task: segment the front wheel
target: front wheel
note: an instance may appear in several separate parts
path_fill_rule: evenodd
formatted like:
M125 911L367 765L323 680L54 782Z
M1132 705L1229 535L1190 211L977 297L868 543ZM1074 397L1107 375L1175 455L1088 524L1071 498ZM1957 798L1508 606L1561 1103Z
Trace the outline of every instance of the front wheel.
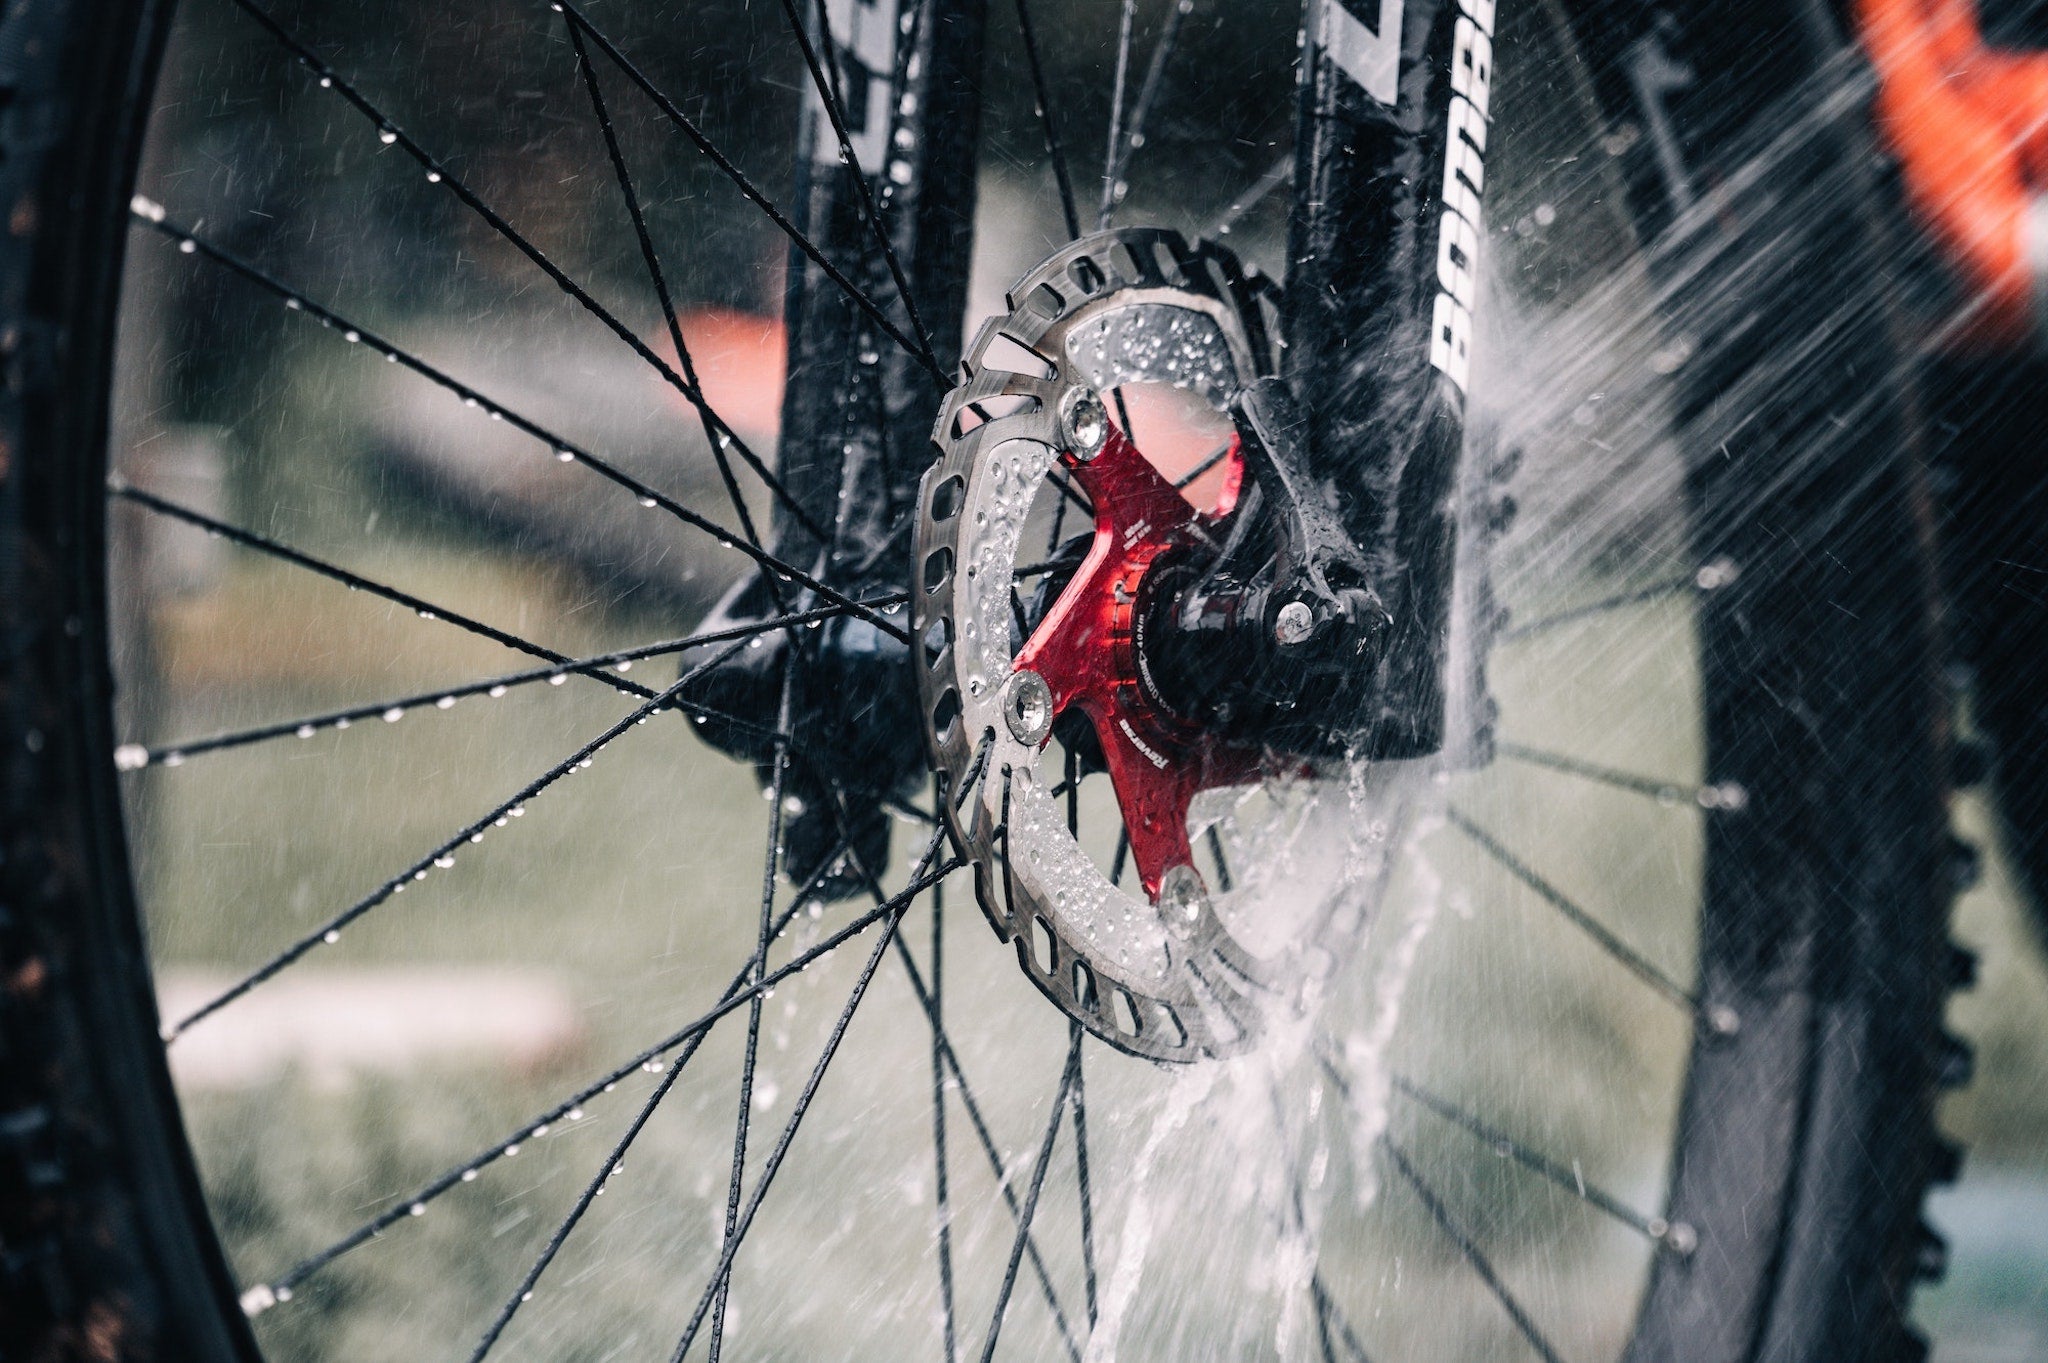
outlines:
M664 15L484 9L447 29L405 7L188 9L152 101L166 16L45 3L4 21L22 39L5 300L13 323L0 570L8 575L5 1123L5 1327L24 1350L243 1359L742 1350L795 1356L1540 1357L1725 1360L1906 1356L1921 1190L1943 1170L1930 1103L1962 1066L1937 1024L1949 979L1938 653L1910 405L1881 270L1888 225L1866 171L1862 73L1838 30L1798 7L1318 5L1296 69L1293 10L1067 16L926 2L879 30L869 4L706 14L682 47ZM1062 481L1062 398L1005 462L1016 525L994 558L945 537L976 515L1008 409L933 405L951 370L946 315L1023 278L1016 315L1057 260L1067 299L1149 289L1144 304L1217 324L1213 394L1149 359L1089 376L1127 475L1199 546L1234 509L1229 389L1281 372L1321 428L1315 458L1350 526L1419 524L1450 588L1407 654L1437 683L1402 760L1237 761L1178 808L1140 867L1098 729L1003 697L1022 651L1051 639L1118 489ZM850 639L930 670L973 627L986 697L935 691L873 762L842 760L894 701L819 662ZM1116 939L1193 906L1210 953L1149 994ZM766 391L687 366L714 320L794 358ZM943 138L920 141L934 34L974 51ZM747 688L694 692L639 663L773 653ZM1095 220L1160 249L1077 268L1097 186L1077 147L1108 144ZM759 613L681 629L740 570L762 568ZM1164 770L1225 748L1138 734L1127 755ZM899 778L929 740L952 762L930 805ZM599 304L585 275L647 289L644 327ZM1033 363L987 338L967 351L970 385ZM207 434L229 451L211 484L165 453ZM970 568L993 579L942 619L928 586ZM1396 469L1350 436L1390 421L1416 458ZM988 105L981 150L930 182L920 156L949 155ZM1069 858L1016 906L1009 860ZM957 462L915 492L939 409ZM1436 327L1440 293L1468 311L1470 362ZM1381 217L1390 162L1406 234L1349 232ZM1390 295L1406 330L1336 325ZM1110 324L1035 362L1056 368L1123 334ZM793 173L727 154L798 142ZM769 829L766 860L735 850L753 809ZM1028 744L1044 777L1029 811L1017 795ZM915 825L914 864L885 852L893 825Z

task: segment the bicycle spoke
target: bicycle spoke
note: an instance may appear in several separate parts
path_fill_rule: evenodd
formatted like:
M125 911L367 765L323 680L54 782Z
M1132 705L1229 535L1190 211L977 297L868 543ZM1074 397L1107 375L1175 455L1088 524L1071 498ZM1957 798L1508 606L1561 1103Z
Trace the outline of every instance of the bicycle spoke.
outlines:
M465 827L334 917L308 933L163 1032L163 1040L169 1044L199 1022L242 997L317 948L338 944L343 930L414 883L425 880L432 871L452 869L457 851L466 843L480 843L488 829L506 826L512 818L523 817L525 803L573 771L588 766L596 753L671 701L685 685L739 649L737 641L680 677L677 681L642 704Z
M711 1281L700 1298L671 1356L671 1363L679 1363L686 1356L713 1301L730 1272L732 1262L779 1171L803 1119L890 942L899 940L898 930L904 909L900 907L875 913L885 914L881 936L865 961L853 991L839 1013L824 1048L796 1100L792 1114L783 1127L756 1180L754 1188L732 1234L727 1237ZM941 839L935 838L928 857L935 855Z
M999 1150L959 1059L935 1013L926 984L907 948L899 945L897 955L910 985L932 1027L935 1041L954 1078L961 1103L1012 1218L1021 1220L1022 1213ZM1028 1236L1025 1251L1073 1363L1081 1363L1082 1354L1034 1238Z
M1109 229L1118 197L1115 175L1119 158L1125 90L1132 44L1136 0L1121 0L1120 27L1113 81L1108 138L1103 171L1103 183L1096 227L1097 232Z
M1193 10L1193 0L1176 0L1165 20L1161 34L1154 46L1133 112L1121 138L1112 142L1112 165L1108 175L1112 186L1126 186L1129 164L1137 150L1144 145L1146 124L1163 88L1163 81L1184 20ZM1120 202L1122 194L1113 191L1115 199Z
M1321 1347L1326 1363L1336 1363L1329 1327L1335 1324L1337 1331L1337 1337L1343 1344L1350 1363L1371 1363L1348 1321L1330 1294L1319 1270L1311 1274L1310 1286L1313 1302L1316 1310Z
M1069 239L1078 238L1081 233L1075 195L1044 75L1028 0L1016 0L1021 39L1033 85L1036 113L1040 123L1044 144L1051 164Z
M907 632L806 573L629 474L580 445L559 436L366 329L350 324L346 319L168 219L163 207L138 196L130 210L133 217L262 287L284 300L288 308L305 311L327 326L340 329L346 339L363 344L422 375L494 419L501 420L552 448L558 461L581 463L634 495L643 507L659 508L729 548L735 549L780 577L816 592L821 599L844 606L904 643L910 640Z
M1487 854L1652 989L1688 1009L1697 1011L1697 998L1628 945L1567 896L1563 894L1457 808L1453 806L1446 811L1447 820L1482 848Z
M1098 1320L1098 1289L1093 1227L1093 1216L1083 1066L1081 1054L1082 1036L1080 1023L1070 1022L1070 1043L1075 1051L1072 1108L1076 1157L1076 1172L1087 1316L1091 1331Z
M1523 1336L1547 1363L1562 1363L1560 1357L1506 1286L1476 1243L1454 1217L1440 1196L1412 1165L1398 1145L1383 1135L1378 1143L1392 1159L1403 1178L1422 1202L1441 1232L1453 1242L1468 1266L1490 1291Z
M1605 598L1585 605L1564 610L1506 630L1498 638L1498 643L1514 642L1558 627L1612 611L1695 590L1697 584L1693 578L1681 578Z
M1551 751L1505 741L1497 744L1496 750L1501 756L1565 773L1640 794L1666 805L1689 805L1708 810L1739 810L1747 804L1746 791L1737 783L1680 784L1632 774Z
M795 654L793 649L785 656L768 794L770 809L769 828L763 865L756 961L765 961L770 936L775 883L782 852L784 810L783 805L788 769ZM763 1000L757 995L748 1009L723 1236L728 1244L734 1238L739 1211L757 1063ZM708 1347L711 1363L720 1357L730 1293L729 1276L718 1284Z
M1686 1226L1673 1227L1662 1218L1639 1213L1596 1184L1586 1180L1576 1161L1568 1167L1518 1140L1496 1126L1399 1074L1390 1077L1390 1090L1451 1124L1455 1125L1503 1157L1510 1158L1636 1232L1687 1254L1694 1233ZM1316 1061L1346 1102L1352 1101L1352 1087L1349 1079L1320 1038L1316 1046Z
M443 621L513 650L559 665L566 672L574 658L322 560L267 536L232 525L112 478L108 486L109 494L202 529L226 539L414 611L423 619ZM656 694L648 688L600 670L587 670L581 673L627 694L644 699Z
M601 1195L645 1126L683 1074L685 1066L694 1053L701 1036L693 1041L691 1050L668 1068L605 1158L596 1174L587 1182L569 1211L560 1221L513 1293L506 1299L472 1351L468 1363L483 1363L523 1304L531 1300L540 1280L599 1195Z
M1691 1240L1694 1232L1682 1223L1675 1227L1661 1218L1642 1214L1584 1176L1576 1161L1566 1166L1523 1143L1492 1124L1403 1077L1397 1075L1390 1080L1393 1090L1449 1123L1455 1125L1501 1155L1511 1159L1627 1227L1670 1248L1679 1249Z
M933 887L930 957L930 999L933 1018L931 1060L937 1242L943 1329L943 1363L956 1363L958 1351L954 1293L951 1232L951 1211L945 1107L945 1059L940 1038L943 1027L943 887Z
M291 1298L294 1288L318 1271L370 1240L459 1185L475 1181L482 1169L517 1154L523 1141L541 1137L560 1120L580 1121L583 1105L614 1089L622 1080L659 1062L679 1046L688 1046L675 1063L684 1064L713 1025L754 993L775 987L780 981L802 971L866 929L900 903L906 902L958 867L951 862L910 885L901 894L850 923L750 987L744 982L755 966L751 958L728 985L715 1008L677 1032L638 1053L514 1131L511 1136L427 1182L414 1193L275 1278L244 1293L244 1310L252 1315ZM801 911L826 872L821 868L792 898L778 921L778 936Z
M793 0L782 0L782 5L838 143L841 161L854 183L863 223L869 228L880 250L925 361L936 370L939 366L930 335L918 313L904 269L879 212L867 174L853 147L838 89L839 76L825 0L814 0L819 30L825 36L826 48L823 64ZM828 64L833 68L829 77L825 68Z
M603 32L594 26L570 0L557 0L554 7L582 30L674 126L705 154L756 206L864 312L909 355L923 366L944 386L951 382L943 370L888 318L882 308L824 255L782 210L775 206L667 95L662 92Z
M468 187L449 166L428 152L354 85L338 73L253 0L231 0L316 77L321 87L333 90L375 126L381 143L396 146L424 169L428 183L442 186L552 280L560 289L621 340L666 381L693 402L702 402L702 392L686 381L623 322ZM768 484L793 510L795 504L771 477ZM737 436L720 421L724 433L736 440Z
M1037 1156L1024 1205L980 1358L981 1363L991 1363L1021 1262L1066 1105L1075 1082L1080 1062L1080 1029L1073 1028L1067 1059L1043 1140Z
M1173 485L1177 490L1184 489L1218 465L1233 452L1234 444L1227 443L1205 457L1192 468L1175 480Z
M635 231L637 242L684 379L690 384L684 395L692 403L744 536L758 545L761 541L725 452L729 443L804 529L822 537L822 531L744 441L724 427L703 396L702 388L645 215L581 31L566 19L563 26L571 41L579 73L591 103L623 201Z
M895 952L931 1029L938 1055L952 1072L965 1111L1013 1219L1022 1215L1004 1162L946 1032L935 995L929 990L906 943L899 937ZM1075 1363L1080 1363L1081 1353L1034 1238L1027 1238L1026 1252L1056 1324ZM882 892L874 875L860 860L857 853L849 850L848 857L870 894L879 900ZM980 777L992 747L992 740L984 739L968 778L969 786ZM1007 817L1009 783L1006 770L1004 806ZM965 802L956 799L956 807Z
M237 731L150 747L127 743L116 750L116 766L122 770L134 770L154 764L177 765L187 758L288 736L307 739L326 729L346 729L359 720L378 718L393 722L419 709L447 710L460 700L480 695L499 699L511 689L544 681L557 684L571 673L588 675L601 669L679 653L707 645L750 637L847 614L842 607L828 606L684 637L568 660L564 665L527 669L467 683L256 726ZM740 718L706 707L690 705L691 712L769 736L771 731ZM881 607L906 599L899 593L865 600L866 606ZM931 817L918 811L924 822Z
M1233 889L1233 878L1216 825L1211 823L1206 830L1206 840L1218 877L1218 889L1226 894Z

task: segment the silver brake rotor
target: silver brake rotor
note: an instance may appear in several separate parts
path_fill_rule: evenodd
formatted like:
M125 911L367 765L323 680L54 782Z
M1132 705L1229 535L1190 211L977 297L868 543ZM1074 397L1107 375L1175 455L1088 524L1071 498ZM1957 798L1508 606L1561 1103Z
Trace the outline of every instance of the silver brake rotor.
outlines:
M1289 942L1260 951L1226 905L1168 875L1156 902L1113 884L1075 837L1040 765L1051 718L1044 691L1013 683L1012 591L1025 522L1061 450L1100 434L1074 431L1076 411L1092 421L1089 399L1131 382L1193 389L1221 411L1248 382L1273 371L1271 306L1227 252L1162 229L1124 228L1073 241L1023 277L968 347L963 381L944 402L934 433L937 458L921 486L913 593L921 703L933 759L949 790L944 817L976 873L978 899L1001 937L1014 943L1027 976L1057 1005L1111 1045L1152 1058L1183 1061L1240 1049L1259 1032L1263 1009L1285 986L1328 969L1330 934L1353 935L1364 914L1360 880L1379 881L1385 848L1360 859L1357 820L1343 782L1291 781L1292 790L1204 791L1191 814L1191 833L1212 828L1242 856L1283 873L1292 898L1316 901ZM1266 816L1255 829L1240 827L1232 809L1255 797ZM1222 900L1261 892L1245 876ZM1332 817L1349 832L1330 837Z

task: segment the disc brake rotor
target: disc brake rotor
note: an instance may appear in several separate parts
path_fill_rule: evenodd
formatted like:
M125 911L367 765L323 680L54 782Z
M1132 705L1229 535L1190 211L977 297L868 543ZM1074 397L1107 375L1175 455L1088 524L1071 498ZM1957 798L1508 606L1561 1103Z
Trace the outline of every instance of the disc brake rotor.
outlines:
M947 782L946 818L976 870L979 901L1041 991L1100 1037L1123 1049L1160 1059L1187 1060L1240 1048L1258 1032L1265 996L1302 973L1301 954L1255 951L1217 906L1220 892L1196 866L1189 830L1191 807L1229 808L1233 794L1307 775L1302 760L1223 740L1165 709L1143 675L1141 598L1147 571L1164 556L1213 555L1246 491L1234 438L1213 505L1199 510L1132 443L1105 405L1122 384L1161 385L1194 393L1221 413L1247 384L1274 371L1269 308L1231 255L1208 243L1192 249L1173 231L1129 227L1074 241L1023 277L968 349L964 380L945 401L934 434L937 456L921 492L913 594L923 716L935 763ZM1083 718L1114 788L1137 884L1114 882L1080 844L1061 799L1063 773L1046 756L1057 720ZM1036 621L1026 619L1016 570L1040 556L1024 547L1027 520L1039 527L1049 481L1094 521L1085 555ZM1361 913L1341 895L1318 897L1323 918Z

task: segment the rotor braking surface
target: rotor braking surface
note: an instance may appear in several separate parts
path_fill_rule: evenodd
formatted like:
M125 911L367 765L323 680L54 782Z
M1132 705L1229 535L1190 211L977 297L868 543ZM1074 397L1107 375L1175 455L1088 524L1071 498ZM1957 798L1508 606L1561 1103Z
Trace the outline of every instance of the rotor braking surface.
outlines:
M1271 442L1272 320L1253 283L1227 252L1159 229L1123 228L1074 241L1025 276L975 339L933 433L938 455L922 486L913 592L923 713L936 764L951 783L946 815L976 869L980 902L1036 984L1065 1010L1117 1047L1168 1060L1233 1050L1257 1032L1260 998L1292 969L1250 948L1216 911L1228 872L1199 870L1190 835L1190 807L1308 772L1307 762L1170 705L1161 679L1148 675L1146 633L1160 617L1153 579L1209 588L1264 494L1244 474L1272 461ZM1201 466L1221 471L1194 501L1146 455L1120 398L1150 386L1200 398L1233 433ZM1322 585L1333 558L1295 520L1264 553L1310 544L1320 596L1261 599L1260 631L1276 649L1294 649L1352 608L1341 584ZM1126 838L1107 873L1076 837L1069 772L1107 770ZM1042 564L1036 547L1053 499L1084 507L1091 528ZM1031 612L1018 592L1019 569L1053 576ZM1065 774L1046 756L1057 729L1071 756ZM991 748L980 779L968 784L984 744Z

